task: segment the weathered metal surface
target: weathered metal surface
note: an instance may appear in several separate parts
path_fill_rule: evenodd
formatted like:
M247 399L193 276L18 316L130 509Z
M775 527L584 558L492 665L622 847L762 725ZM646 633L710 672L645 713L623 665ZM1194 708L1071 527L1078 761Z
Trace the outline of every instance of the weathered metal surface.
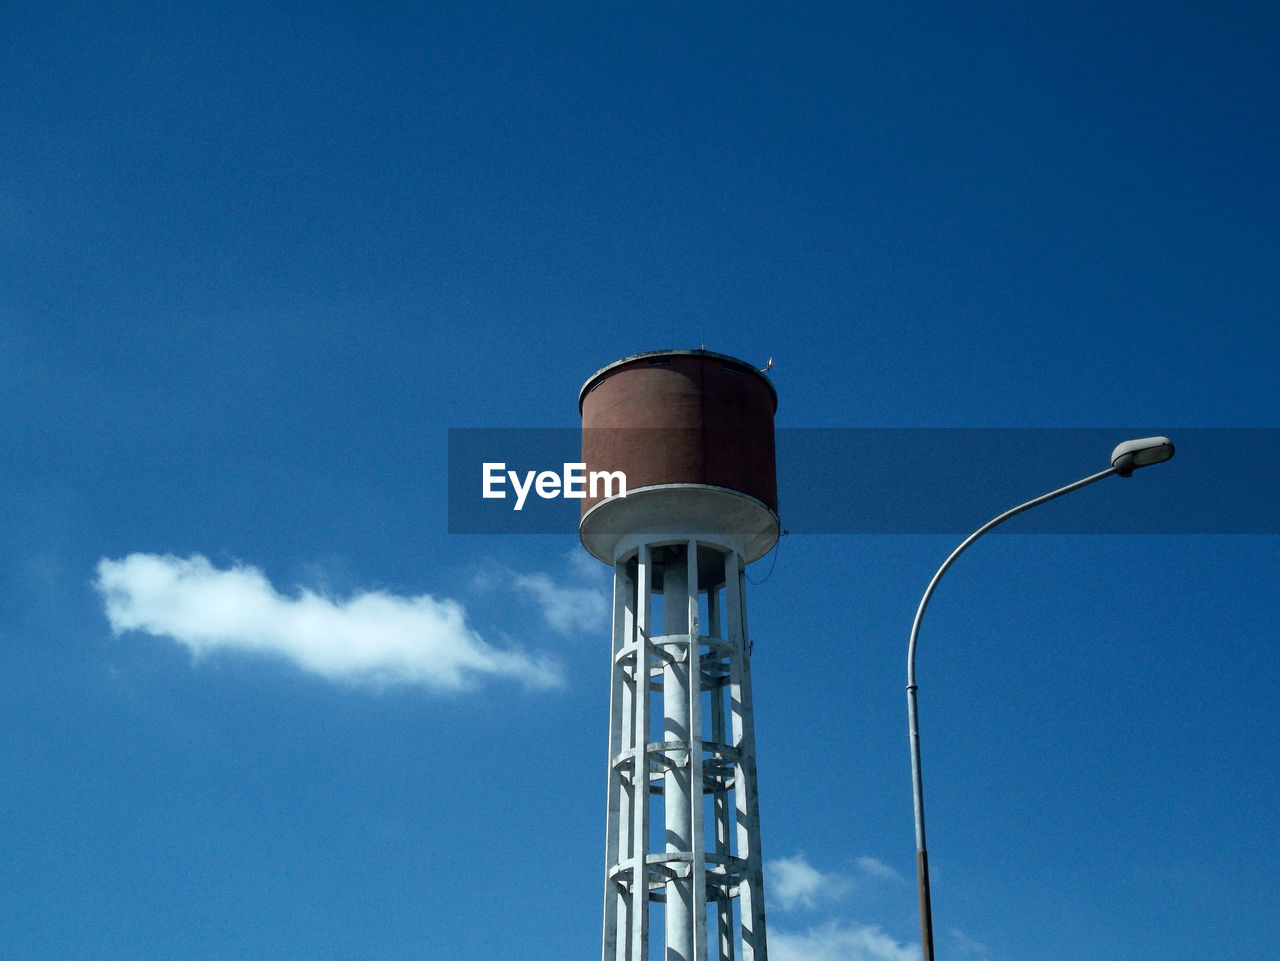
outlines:
M775 391L766 377L744 361L707 351L661 351L627 357L602 369L585 382L578 399L583 422L583 459L588 471L624 471L629 490L660 485L695 484L742 492L777 513L776 469L773 419L777 404ZM600 491L583 499L582 514L586 515L601 498Z

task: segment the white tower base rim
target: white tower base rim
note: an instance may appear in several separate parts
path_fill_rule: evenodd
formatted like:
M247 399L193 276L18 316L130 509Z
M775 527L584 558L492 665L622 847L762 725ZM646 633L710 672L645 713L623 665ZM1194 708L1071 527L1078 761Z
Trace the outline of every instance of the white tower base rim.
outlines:
M696 530L706 532L718 531L731 535L742 544L745 562L750 563L765 555L777 541L780 529L778 516L762 501L741 492L714 486L681 483L643 487L596 503L580 520L579 531L581 543L596 558L608 564L614 563L618 543L624 536L651 528Z

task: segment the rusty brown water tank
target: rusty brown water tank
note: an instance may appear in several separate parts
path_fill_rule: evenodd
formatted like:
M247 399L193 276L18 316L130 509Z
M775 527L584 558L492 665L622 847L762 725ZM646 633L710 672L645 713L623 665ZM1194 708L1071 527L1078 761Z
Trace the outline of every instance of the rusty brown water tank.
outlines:
M587 550L611 564L614 547L625 534L658 527L719 531L741 539L749 561L763 555L776 541L778 532L776 476L773 420L777 404L776 392L767 378L752 365L732 357L703 350L665 350L628 356L599 370L585 382L578 397L583 426L582 458L587 472L620 471L626 475L627 496L604 497L602 487L593 498L589 487L583 502L580 535Z

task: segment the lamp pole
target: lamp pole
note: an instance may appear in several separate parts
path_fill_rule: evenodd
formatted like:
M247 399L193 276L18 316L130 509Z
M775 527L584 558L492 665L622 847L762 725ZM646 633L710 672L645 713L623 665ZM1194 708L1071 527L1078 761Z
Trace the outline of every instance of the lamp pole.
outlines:
M908 647L907 692L916 846L916 853L923 961L934 961L933 931L926 842L919 737L915 659L919 630L925 610L941 578L960 555L982 536L1012 517L1035 507L1115 474L1128 478L1136 468L1168 460L1174 453L1173 444L1165 437L1149 437L1122 443L1112 451L1111 467L1028 501L998 515L969 535L946 559L929 582L915 614Z

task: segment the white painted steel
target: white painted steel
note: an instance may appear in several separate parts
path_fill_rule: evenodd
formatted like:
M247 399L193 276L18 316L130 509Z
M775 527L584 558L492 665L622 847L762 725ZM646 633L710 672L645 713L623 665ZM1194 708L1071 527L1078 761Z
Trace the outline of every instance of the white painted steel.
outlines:
M692 532L684 526L636 531L617 541L614 562L614 599L603 944L602 961L767 961L747 628L743 584L744 549L740 539L720 533ZM662 905L664 944L650 944L650 909ZM661 824L662 837L650 837L650 823ZM661 599L661 623L654 609L654 599Z
M777 541L780 530L778 518L766 504L742 492L707 485L667 484L630 489L625 497L611 497L594 504L580 520L579 534L583 547L606 564L618 555L620 542L637 531L661 527L669 531L684 530L695 532L730 532L742 549L747 563L757 560L768 552Z
M690 622L688 607L691 580L688 563L681 563L678 555L665 565L663 599L663 663L662 686L664 751L663 802L665 817L665 852L674 859L695 850L691 785L693 757L699 753L692 735L693 703L696 689L691 682L695 674L690 668L689 632ZM668 961L694 961L695 950L692 864L684 874L684 864L668 878L665 887L665 929Z

